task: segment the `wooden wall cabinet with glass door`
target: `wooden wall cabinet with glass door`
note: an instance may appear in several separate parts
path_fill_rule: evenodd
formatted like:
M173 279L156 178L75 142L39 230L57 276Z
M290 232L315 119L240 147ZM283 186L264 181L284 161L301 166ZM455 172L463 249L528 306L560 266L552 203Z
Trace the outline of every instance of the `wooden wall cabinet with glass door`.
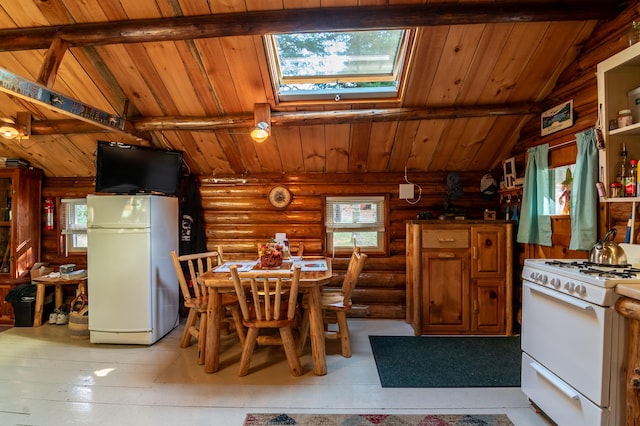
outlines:
M428 221L411 221L407 226L407 321L412 324L415 334L512 334L512 224L504 221L462 221L458 222Z
M0 169L0 307L0 324L13 324L14 318L12 305L3 300L10 290L19 284L30 282L30 268L39 260L40 252L41 218L41 200L42 170L6 167Z

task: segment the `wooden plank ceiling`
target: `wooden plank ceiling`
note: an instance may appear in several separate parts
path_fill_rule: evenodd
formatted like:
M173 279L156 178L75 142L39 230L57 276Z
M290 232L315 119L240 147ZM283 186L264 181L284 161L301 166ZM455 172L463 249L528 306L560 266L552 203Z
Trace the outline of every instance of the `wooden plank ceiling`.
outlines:
M543 101L564 68L574 59L600 19L610 19L617 13L612 1L505 1L317 0L137 0L133 1L67 0L0 0L0 68L116 116L127 116L125 131L111 131L73 118L14 94L0 92L0 117L15 118L20 111L32 113L32 136L19 141L0 138L0 157L21 157L51 177L94 176L95 140L110 140L183 150L189 171L206 176L251 175L269 173L445 171L485 171L500 164L517 140L521 126L539 113ZM419 27L405 95L401 102L283 106L275 103L269 77L261 33L348 28L389 28L407 25ZM255 103L269 103L272 110L272 136L263 144L255 144L248 135Z

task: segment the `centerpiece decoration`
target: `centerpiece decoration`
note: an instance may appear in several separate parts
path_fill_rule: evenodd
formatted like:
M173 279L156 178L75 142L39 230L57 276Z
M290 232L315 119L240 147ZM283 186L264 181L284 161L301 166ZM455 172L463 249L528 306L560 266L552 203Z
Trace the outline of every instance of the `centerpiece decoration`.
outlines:
M281 266L283 259L283 246L273 240L261 246L258 251L260 258L261 268L275 268Z

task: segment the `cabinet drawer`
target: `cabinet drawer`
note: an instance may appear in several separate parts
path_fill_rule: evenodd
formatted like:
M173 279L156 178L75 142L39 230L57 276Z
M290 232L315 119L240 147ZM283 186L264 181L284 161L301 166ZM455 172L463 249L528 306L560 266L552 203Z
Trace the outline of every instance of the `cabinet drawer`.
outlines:
M423 248L468 248L470 245L469 229L428 229L422 231L422 244Z

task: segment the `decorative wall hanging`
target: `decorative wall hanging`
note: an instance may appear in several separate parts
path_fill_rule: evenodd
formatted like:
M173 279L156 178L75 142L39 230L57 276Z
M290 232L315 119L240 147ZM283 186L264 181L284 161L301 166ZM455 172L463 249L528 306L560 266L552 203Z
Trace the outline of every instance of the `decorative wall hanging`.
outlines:
M514 188L517 175L515 165L515 157L512 157L503 161L504 186L507 188Z
M558 131L573 126L573 100L570 100L546 111L541 114L541 135L544 136Z

